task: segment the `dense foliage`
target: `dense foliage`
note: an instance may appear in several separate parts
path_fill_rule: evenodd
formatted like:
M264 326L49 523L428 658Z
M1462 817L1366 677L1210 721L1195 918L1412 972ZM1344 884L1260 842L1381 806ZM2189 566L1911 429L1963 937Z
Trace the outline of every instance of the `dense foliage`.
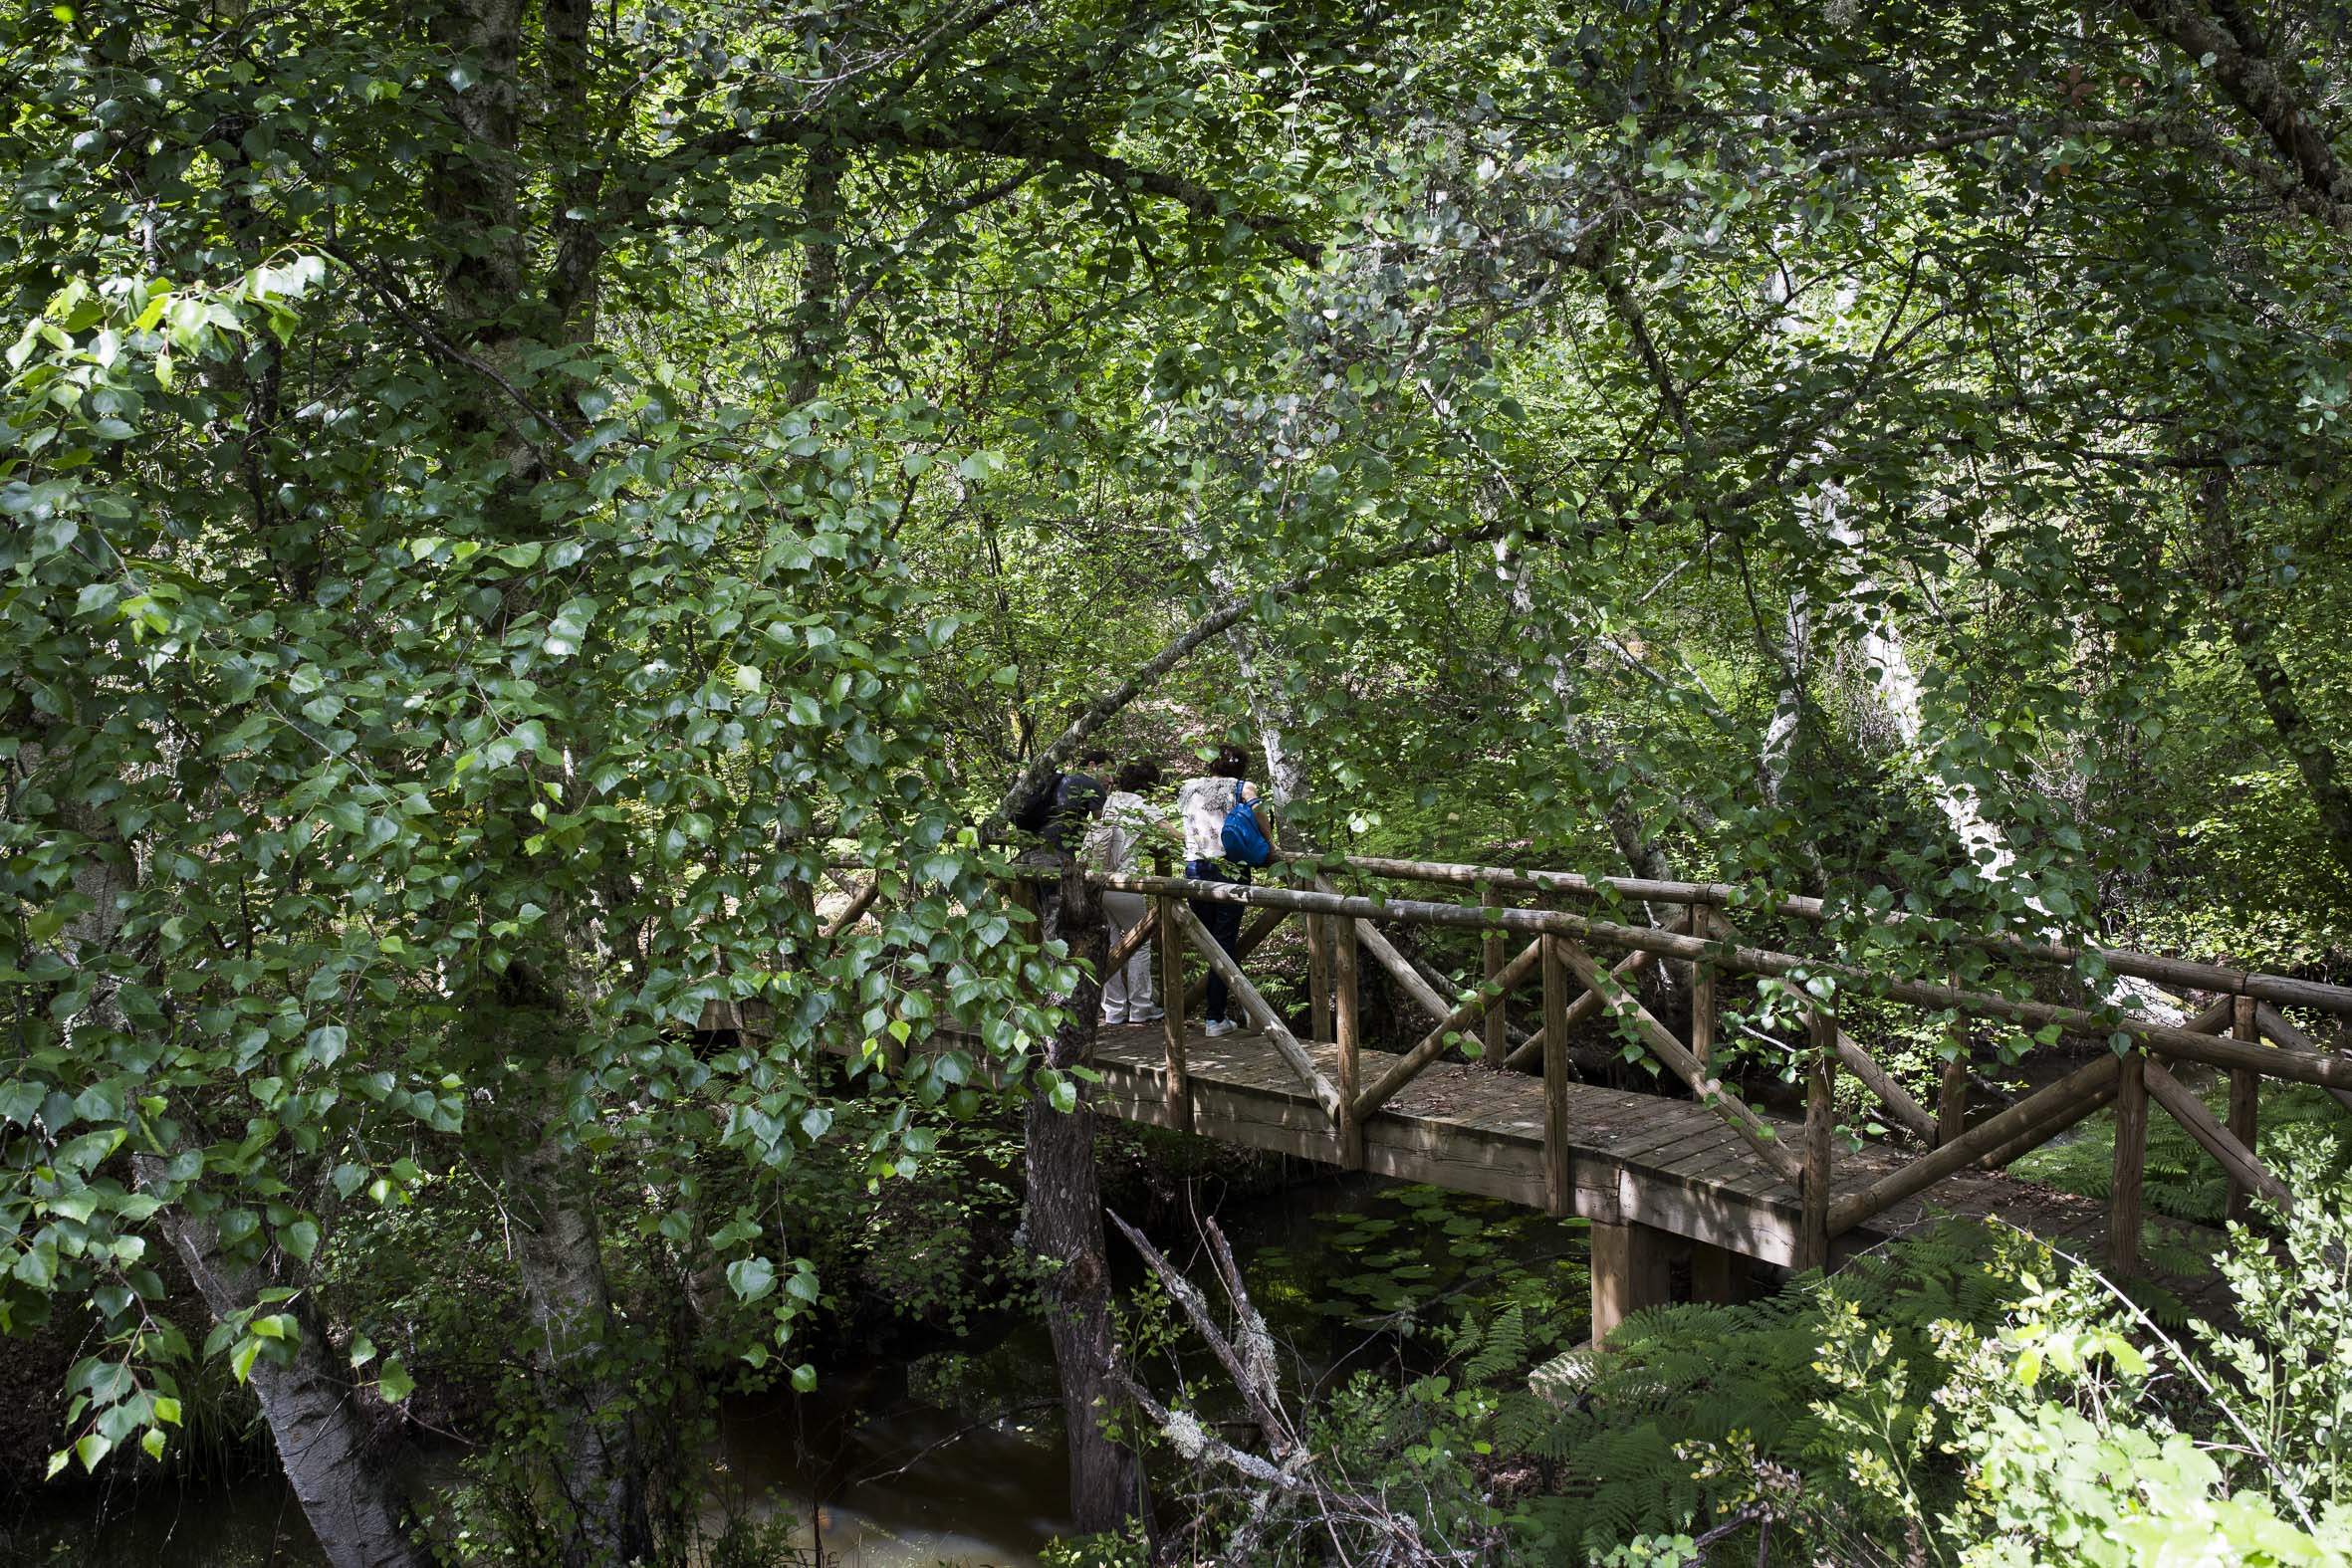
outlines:
M330 1561L624 1561L685 1552L699 1479L680 1443L734 1379L808 1389L873 1294L943 1334L1009 1304L1052 1324L1078 1458L1110 1442L1109 1287L1085 1118L1089 923L1007 896L1000 829L1014 784L1092 742L1174 763L1233 738L1262 748L1294 842L1721 879L1828 901L1810 951L1867 952L1878 970L2148 1007L2101 972L2009 973L1953 929L2106 938L2340 976L2352 789L2339 774L2352 319L2352 49L2331 6L2141 0L2102 15L2044 3L1567 7L1278 0L778 6L442 0L285 8L85 0L0 19L0 1332L70 1345L53 1471L149 1464L246 1388ZM1990 1501L2072 1485L2030 1456L2111 1445L2282 1561L2337 1529L2316 1496L2198 1449L2080 1294L2045 1298L2079 1347L2061 1400L1990 1393L2031 1348L1990 1295L2015 1271L1949 1251L1708 1322L1759 1414L1710 1431L1656 1319L1633 1336L1654 1403L1550 1411L1489 1392L1573 1337L1575 1264L1489 1300L1446 1371L1369 1379L1317 1412L1378 1491L1406 1467L1458 1550L1601 1551L1746 1505L1825 1543L1891 1528L2002 1562L2062 1537ZM1885 1465L1809 1515L1746 1492L1871 1423ZM1437 1306L1404 1272L1285 1281L1397 1334ZM1724 1070L1788 1076L1784 995L1733 997ZM1951 1388L1959 1499L1905 1495L1929 1384ZM445 1416L486 1449L467 1485L413 1488L399 1446ZM2234 1264L2247 1300L2320 1288L2324 1243L2303 1237L2294 1276ZM853 860L883 884L875 918L833 932L834 871ZM1450 1431L1537 1464L1508 1505ZM1132 1510L1133 1475L1101 1469L1075 1505L1087 1528ZM2255 1342L2206 1352L2248 1386L2293 1356ZM1997 1078L2056 1031L1973 1042ZM1825 1409L1767 1430L1763 1411L1819 1377ZM1573 1470L1576 1454L1640 1466L1640 1497ZM1907 1069L1929 1074L1953 1038L1911 1017Z

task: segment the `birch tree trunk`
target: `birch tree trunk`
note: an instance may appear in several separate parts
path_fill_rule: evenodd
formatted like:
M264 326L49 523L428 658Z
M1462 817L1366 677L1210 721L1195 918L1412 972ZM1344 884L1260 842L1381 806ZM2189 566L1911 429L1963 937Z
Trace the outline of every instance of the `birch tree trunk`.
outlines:
M2008 880L2017 860L2004 830L1989 816L1979 790L1964 781L1951 779L1938 767L1927 728L1924 687L1913 666L1901 627L1894 615L1874 602L1878 583L1865 572L1856 577L1851 599L1861 607L1855 614L1855 644L1864 665L1868 689L1897 734L1905 756L1934 798L1953 835L1979 876L1996 885ZM2108 977L2098 994L2103 1002L2165 1021L2177 1021L2186 1014L2176 1002L2150 983L2127 977ZM1841 514L1832 513L1822 534L1828 547L1841 556L1859 556L1860 536ZM2038 898L2028 897L2024 904L2041 922L2040 936L2063 937L2062 924Z
M312 1297L306 1292L278 1308L296 1318L300 1335L286 1347L289 1364L257 1358L249 1376L287 1480L332 1568L429 1568L429 1556L408 1538L406 1507L394 1480L399 1437L376 1432L366 1418ZM72 812L69 817L94 848L73 876L74 890L90 900L89 910L68 922L61 934L63 955L76 969L109 971L138 877L138 855L102 809ZM255 1308L268 1281L258 1269L229 1257L209 1226L170 1204L155 1217L216 1322ZM113 980L102 980L94 989L85 1016L99 1031L126 1035L129 1026ZM165 1161L152 1153L132 1156L132 1174L143 1188L158 1187ZM43 772L44 748L36 741L18 754L29 778Z
M628 1357L616 1334L586 1158L561 1135L562 1096L569 1076L558 1059L544 1064L540 1127L505 1164L503 1187L515 1214L513 1253L528 1315L534 1374L543 1405L557 1421L557 1484L563 1506L559 1551L568 1568L602 1568L646 1559L654 1546Z
M409 1538L405 1506L394 1482L399 1434L374 1430L333 1345L326 1321L307 1292L273 1309L295 1317L300 1335L289 1345L290 1365L259 1357L248 1375L290 1486L328 1562L335 1568L430 1568L432 1557ZM253 1309L268 1281L257 1269L230 1260L210 1227L174 1208L162 1211L158 1221L216 1321ZM142 1181L151 1181L163 1162L144 1156L136 1162Z

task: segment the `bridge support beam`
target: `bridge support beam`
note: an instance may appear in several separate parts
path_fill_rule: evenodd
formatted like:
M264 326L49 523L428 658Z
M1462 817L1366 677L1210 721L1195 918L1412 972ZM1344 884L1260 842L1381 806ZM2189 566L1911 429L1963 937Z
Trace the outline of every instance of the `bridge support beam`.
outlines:
M1733 1249L1694 1240L1691 1244L1691 1300L1696 1303L1722 1305L1735 1304L1749 1299L1755 1294L1752 1283L1753 1259Z
M1666 1232L1636 1223L1611 1224L1595 1221L1591 1226L1591 1340L1597 1348L1628 1314L1671 1301L1670 1265L1679 1240Z

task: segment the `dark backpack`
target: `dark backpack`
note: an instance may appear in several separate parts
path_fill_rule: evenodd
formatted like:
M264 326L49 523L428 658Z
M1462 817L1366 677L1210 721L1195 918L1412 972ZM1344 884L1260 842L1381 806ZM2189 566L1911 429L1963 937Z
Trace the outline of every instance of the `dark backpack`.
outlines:
M1053 816L1057 795L1064 776L1058 773L1049 777L1015 805L1008 818L1010 825L1021 831L1034 834L1043 832Z
M1049 820L1041 834L1050 842L1064 850L1082 836L1107 800L1106 790L1100 782L1085 774L1059 774L1055 783Z
M1058 847L1067 847L1074 829L1081 832L1107 797L1101 783L1083 774L1057 773L1021 801L1008 818L1012 826L1024 832L1036 834Z

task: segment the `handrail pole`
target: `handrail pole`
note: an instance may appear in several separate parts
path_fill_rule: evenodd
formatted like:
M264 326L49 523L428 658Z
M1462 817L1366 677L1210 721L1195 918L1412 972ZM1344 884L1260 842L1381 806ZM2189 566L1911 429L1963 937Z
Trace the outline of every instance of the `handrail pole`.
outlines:
M2098 1037L2120 1029L2170 1057L2229 1067L2253 1066L2273 1077L2352 1089L2352 1055L2275 1050L2125 1015L2111 1024L2091 1010L1963 991L1940 984L1885 978L1857 966L1731 944L1716 945L1654 928L1628 926L1558 911L1507 908L1494 911L1425 901L1373 899L1269 888L1186 882L1177 886L1189 896L1354 915L1361 926L1378 917L1470 930L1492 926L1533 934L1549 931L1681 959L1712 956L1732 970L1782 977L1800 970L1919 1007L1950 1007L2034 1027L2049 1024ZM1144 892L1164 891L1153 879L1124 876L1102 878L1100 884Z
M1935 1143L1939 1147L1962 1136L1967 1131L1967 1100L1973 1040L1965 1016L1956 1012L1945 1033L1949 1053L1941 1064L1938 1115ZM1958 975L1953 974L1948 976L1957 987Z
M2227 1131L2249 1152L2257 1147L2260 1074L2248 1066L2230 1070ZM2254 999L2241 996L2234 999L2233 1035L2237 1040L2253 1042L2261 1039ZM2225 1214L2229 1220L2245 1221L2251 1216L2251 1190L2232 1171Z
M1711 961L1692 960L1689 965L1691 1019L1691 1049L1704 1071L1712 1073L1718 1024L1717 1009L1717 969ZM1693 934L1704 937L1719 936L1713 911L1695 908L1691 915Z
M1548 933L1539 939L1544 1028L1542 1058L1544 1096L1543 1163L1547 1212L1555 1217L1567 1217L1573 1208L1567 1007L1570 983L1565 938Z
M2250 996L2269 1003L2313 1007L2352 1020L2352 988L2119 949L2071 946L1993 933L1959 932L1950 940L2039 964L2069 966L2088 956L2097 956L2109 973L2189 990ZM1629 901L1730 907L1743 891L1733 884L1685 882L1366 856L1302 857L1393 880L1448 885L1491 885L1506 890L1591 897L1610 893ZM1830 918L1830 905L1818 898L1788 897L1766 907L1769 914L1814 923ZM1896 927L1926 923L1934 918L1900 911L1877 917L1878 923Z
M1176 913L1181 905L1176 897L1163 894L1155 899L1157 955L1163 1012L1163 1034L1165 1103L1176 1130L1190 1132L1194 1127L1194 1105L1186 1055L1187 1036L1186 998L1182 958L1182 937ZM1164 870L1168 859L1164 850L1154 853L1155 865Z
M1358 1105L1360 1030L1357 946L1352 922L1339 917L1317 916L1318 923L1326 924L1326 945L1331 963L1332 1029L1336 1044L1339 1105L1338 1128L1341 1166L1349 1170L1361 1170L1364 1162L1364 1118Z
M1330 1010L1329 961L1331 942L1331 923L1328 916L1309 916L1306 925L1309 1002L1308 1036L1317 1041L1336 1037Z
M1834 1131L1834 1083L1837 1025L1828 1008L1814 1005L1807 1009L1808 1037L1803 1157L1799 1194L1801 1208L1795 1262L1797 1269L1819 1268L1826 1271L1830 1265L1832 1151Z
M1482 1062L1488 1067L1501 1067L1508 1053L1507 998L1496 993L1484 1018ZM1482 938L1482 973L1484 982L1490 993L1494 992L1508 962L1507 939L1501 931L1491 931ZM1504 902L1503 890L1488 883L1480 888L1480 903L1487 908L1501 908Z
M2142 1219L2142 1202L2148 1123L2145 1053L2134 1048L2120 1062L2114 1117L2115 1134L2106 1256L2107 1272L2120 1279L2138 1272Z

